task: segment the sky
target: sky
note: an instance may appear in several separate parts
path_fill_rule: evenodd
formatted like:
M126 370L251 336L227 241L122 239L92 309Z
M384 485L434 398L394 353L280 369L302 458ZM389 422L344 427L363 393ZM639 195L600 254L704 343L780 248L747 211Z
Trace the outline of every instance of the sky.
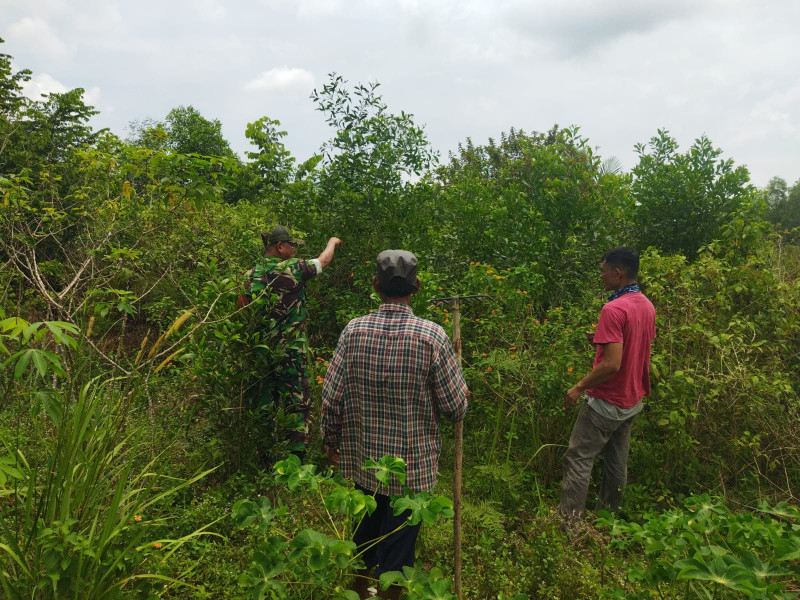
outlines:
M575 125L602 158L615 157L627 171L637 164L636 143L646 143L661 129L667 129L684 151L703 134L730 159L749 168L752 182L763 188L774 175L793 183L800 178L800 0L303 0L0 0L0 52L12 55L15 68L34 71L26 92L29 96L84 87L86 101L100 111L92 123L126 137L131 120L163 120L172 107L192 105L207 119L218 119L232 148L242 154L250 148L244 133L246 125L264 116L281 121L287 147L300 162L312 156L333 133L308 96L335 72L352 84L376 82L391 112L411 113L443 160L468 138L481 145L514 127L528 132Z

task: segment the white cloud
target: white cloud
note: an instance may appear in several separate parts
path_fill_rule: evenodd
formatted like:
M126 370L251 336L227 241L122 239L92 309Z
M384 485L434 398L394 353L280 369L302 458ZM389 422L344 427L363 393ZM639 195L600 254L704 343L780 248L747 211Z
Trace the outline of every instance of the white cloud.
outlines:
M100 88L96 86L86 90L83 95L83 99L86 104L98 108L101 102L101 95ZM103 107L104 111L110 109L107 107Z
M737 139L742 141L765 140L778 137L795 138L800 124L797 120L795 108L800 102L800 84L770 95L754 106L745 122L744 127Z
M245 84L244 89L248 91L305 92L309 92L314 86L314 77L311 72L300 68L290 68L286 66L264 71L259 75Z
M37 101L42 100L44 95L55 93L64 93L72 89L45 72L32 76L30 80L22 84L22 91L24 96ZM89 89L85 89L83 96L83 101L88 105L100 109L104 112L113 111L112 107L101 104L101 90L97 85ZM12 65L13 70L17 70L13 64Z
M8 41L16 47L28 47L33 51L51 58L59 59L68 58L74 55L75 51L74 47L63 42L51 29L47 22L39 18L24 17L20 20L8 26Z
M30 81L23 83L23 92L26 97L35 100L41 100L43 94L58 93L63 93L69 90L66 86L46 73L40 73L33 76Z
M201 19L210 23L217 23L226 19L227 15L227 11L223 3L219 2L216 0L201 0L195 2L194 7Z
M307 18L316 19L340 13L344 10L344 2L341 0L299 0L297 3L297 14L300 19Z

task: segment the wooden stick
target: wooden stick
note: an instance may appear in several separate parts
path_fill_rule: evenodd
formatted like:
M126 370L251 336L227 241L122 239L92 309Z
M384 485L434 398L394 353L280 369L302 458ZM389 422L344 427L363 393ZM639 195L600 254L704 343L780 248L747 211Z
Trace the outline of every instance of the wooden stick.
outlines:
M463 420L455 423L454 439L454 562L454 576L455 590L458 600L462 600L463 595L462 588L461 517L462 501L461 503L463 460ZM431 299L431 303L451 305L453 310L453 331L452 342L460 368L462 361L462 347L460 329L460 314L461 302L465 300L478 300L490 297L484 294L476 294L473 295L445 297Z
M462 600L462 567L461 544L461 503L462 481L463 451L463 419L455 424L454 441L454 537L454 575L455 591L458 599ZM460 368L462 361L462 348L460 332L460 299L456 297L453 304L453 344L459 366Z

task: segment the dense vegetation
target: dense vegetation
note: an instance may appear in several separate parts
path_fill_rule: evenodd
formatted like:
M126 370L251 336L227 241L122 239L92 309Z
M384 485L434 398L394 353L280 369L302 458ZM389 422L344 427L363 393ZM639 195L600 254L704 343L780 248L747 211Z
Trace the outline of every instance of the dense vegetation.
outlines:
M800 380L800 184L774 179L764 191L704 136L683 153L665 130L637 148L640 160L630 174L601 159L576 127L532 134L514 128L481 146L468 140L441 162L410 114L390 112L374 85L351 85L336 74L311 99L333 129L319 153L299 163L285 148L279 122L262 116L246 127L252 148L244 160L231 151L218 122L179 106L161 122L134 122L129 140L93 128L80 89L31 101L21 93L29 71L13 72L8 54L0 56L0 589L7 598L347 598L348 573L358 561L348 540L349 516L361 515L370 502L329 471L316 435L307 466L288 460L264 472L255 459L257 445L269 444L280 455L280 439L249 404L248 390L274 359L269 352L254 352L260 342L255 312L235 307L242 273L261 253L259 231L280 221L306 237L305 257L315 257L332 234L345 241L330 268L310 285L312 365L316 401L331 349L346 322L378 305L369 285L377 252L390 247L407 248L420 257L423 286L412 302L416 313L451 328L450 312L430 299L458 294L488 294L488 299L466 305L462 317L465 371L473 396L465 424L464 589L466 598L625 598L791 598L800 590ZM599 256L622 243L643 248L641 284L659 312L652 364L653 394L634 426L628 493L622 516L602 515L568 538L558 528L559 463L575 414L563 408L563 393L592 363L582 331L592 327L605 299L597 276ZM413 598L450 598L453 555L449 504L452 454L451 430L445 429L444 468L435 494L402 499L425 524L418 546L421 570L397 576ZM403 467L388 459L373 465L377 476Z

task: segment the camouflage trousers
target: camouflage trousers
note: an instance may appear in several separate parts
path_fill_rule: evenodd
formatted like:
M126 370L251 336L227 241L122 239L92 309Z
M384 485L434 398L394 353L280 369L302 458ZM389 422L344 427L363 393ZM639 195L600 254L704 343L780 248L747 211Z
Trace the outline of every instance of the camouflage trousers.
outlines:
M305 451L308 434L307 420L311 405L311 389L306 352L291 349L286 351L273 373L268 376L264 392L259 399L259 409L268 415L276 416L281 413L285 417L279 426L286 431L286 439L289 443L289 450L294 453L301 453Z

